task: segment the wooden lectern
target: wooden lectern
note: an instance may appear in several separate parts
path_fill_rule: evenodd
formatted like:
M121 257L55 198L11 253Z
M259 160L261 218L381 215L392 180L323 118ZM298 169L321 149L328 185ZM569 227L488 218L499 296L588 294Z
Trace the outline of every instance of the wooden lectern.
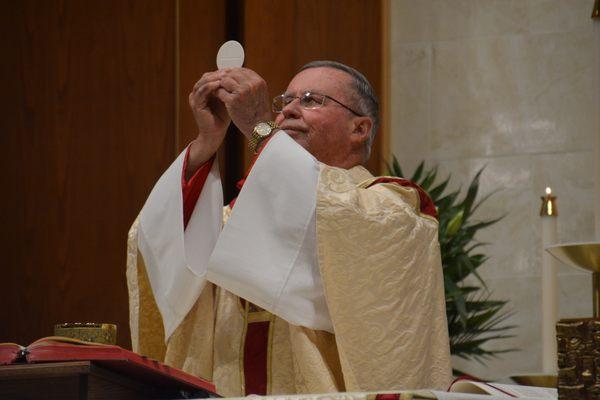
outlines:
M112 399L117 400L150 399L178 399L194 397L209 397L209 393L194 387L184 384L180 381L166 379L153 379L152 381L115 372L92 361L72 361L70 362L54 362L34 364L16 364L0 366L0 399L36 400L40 399L51 400L57 399L72 400L89 400Z
M152 359L117 346L96 344L62 337L47 337L39 340L26 347L11 343L0 343L0 399L30 400L39 399L91 400L110 399L176 399L217 397L215 387L212 383Z

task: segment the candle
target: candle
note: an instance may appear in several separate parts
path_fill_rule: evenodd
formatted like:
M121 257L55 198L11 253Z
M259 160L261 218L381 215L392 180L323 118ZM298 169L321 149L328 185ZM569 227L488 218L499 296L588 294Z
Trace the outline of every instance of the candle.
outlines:
M595 148L594 158L595 204L592 209L594 210L595 218L595 236L596 240L600 240L600 128L600 113L595 112L596 122L595 143L591 143ZM600 20L596 20L594 24L596 40L596 60L595 62L597 66L600 59ZM596 95L597 97L600 92L600 76L596 73L594 76ZM600 18L600 1L596 0L594 7L594 12L593 17Z
M594 162L595 172L595 205L594 209L595 219L595 236L596 240L600 240L600 130L597 135L595 146L595 158ZM598 57L597 59L600 60L600 23L597 27ZM598 126L600 126L600 114L597 114ZM600 89L600 78L595 78L599 81L598 86Z
M544 374L555 375L557 371L556 324L557 320L557 271L558 265L556 259L543 249L549 246L557 243L557 211L555 201L556 197L552 195L551 188L547 187L545 196L542 196L542 205L540 213L542 221L542 320L541 328L542 338L542 369Z

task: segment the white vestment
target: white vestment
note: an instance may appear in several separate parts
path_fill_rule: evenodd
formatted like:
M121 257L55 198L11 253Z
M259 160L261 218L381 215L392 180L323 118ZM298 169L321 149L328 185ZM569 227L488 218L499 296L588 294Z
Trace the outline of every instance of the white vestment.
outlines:
M374 179L360 166L348 171L323 165L282 131L278 132L266 145L248 177L226 223L222 229L222 193L218 170L215 161L184 233L181 176L185 152L181 155L159 180L142 210L133 235L143 259L153 298L161 317L168 357L170 344L184 342L181 332L172 340L175 331L191 331L183 326L192 313L200 313L201 303L205 300L215 327L219 325L218 308L228 301L223 293L230 293L259 306L274 316L271 321L282 326L279 340L275 330L273 353L290 354L295 363L288 375L282 371L272 371L273 377L281 376L286 385L271 384L272 392L296 390L371 390L429 388L445 389L451 375L442 275L437 238L437 221L419 213L419 196L414 189L392 184L369 185ZM144 297L140 288L140 271L135 242L130 249L128 276L130 292L132 343L136 351L143 351L142 326ZM308 339L312 332L327 339L313 341L317 354L327 352L324 342L337 348L334 356L322 356L323 374L313 377L300 366L304 356L296 352L313 352L295 332L299 328ZM212 358L218 362L220 349L218 329L214 328L214 337L204 336L206 352L213 352ZM211 362L196 369L211 380L220 368ZM223 377L226 395L241 394ZM180 347L174 354L188 351ZM338 366L331 367L333 357ZM204 363L195 359L195 366ZM306 383L313 378L317 384Z

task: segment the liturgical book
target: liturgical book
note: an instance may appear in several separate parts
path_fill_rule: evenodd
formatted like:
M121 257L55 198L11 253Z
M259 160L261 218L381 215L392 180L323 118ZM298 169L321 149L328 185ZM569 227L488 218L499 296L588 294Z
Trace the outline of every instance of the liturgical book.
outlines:
M466 377L460 377L453 382L448 390L447 394L435 392L439 400L452 400L458 398L456 393L465 394L471 394L473 397L465 397L465 399L508 398L515 398L536 400L551 399L557 399L557 390L553 388L536 387L530 386L517 385L480 381Z
M12 343L0 343L0 365L23 363L34 363L80 361L91 361L98 365L137 380L163 385L167 387L178 387L182 390L193 392L197 397L217 397L214 384L157 361L114 345L97 344L64 337L53 336L40 339L25 347Z

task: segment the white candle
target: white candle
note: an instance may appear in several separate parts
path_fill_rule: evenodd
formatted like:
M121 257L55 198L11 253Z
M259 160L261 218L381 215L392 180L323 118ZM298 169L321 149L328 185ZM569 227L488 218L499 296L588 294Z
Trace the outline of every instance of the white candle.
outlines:
M595 146L595 158L594 162L595 176L595 207L593 208L595 216L595 236L596 240L600 240L600 129L599 127L596 137L597 135ZM597 25L598 58L596 59L600 60L600 22ZM597 113L597 118L598 122L597 126L600 127L600 113ZM598 83L598 96L600 96L600 83ZM595 78L600 82L600 78Z
M593 208L595 215L595 236L597 240L600 240L600 113L596 112L596 135L594 168L595 170L595 207ZM596 68L598 68L598 64L600 61L600 21L596 20L594 24L596 39ZM597 103L600 99L600 74L594 74L596 97Z
M541 215L542 223L542 311L542 369L543 373L553 375L557 374L557 361L556 330L555 326L557 321L557 272L558 264L556 259L544 249L547 247L557 243L557 214L554 201L555 197L551 195L551 189L546 187L546 196L542 198L543 202Z

